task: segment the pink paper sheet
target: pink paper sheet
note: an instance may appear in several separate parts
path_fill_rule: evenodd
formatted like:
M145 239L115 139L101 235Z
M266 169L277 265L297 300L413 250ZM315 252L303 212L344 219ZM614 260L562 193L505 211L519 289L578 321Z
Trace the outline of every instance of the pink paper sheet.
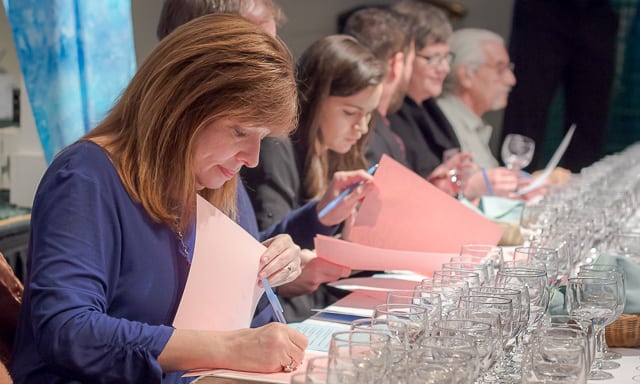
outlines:
M497 244L503 232L503 228L465 206L456 199L446 194L412 171L384 154L374 178L376 189L366 197L360 208L349 237L352 242L375 247L398 250L451 253L459 253L462 244L471 243Z
M260 257L266 248L224 214L198 195L197 204L196 235L194 253L185 289L173 324L175 328L184 329L213 330L231 330L249 327L257 302L264 290L257 285L257 277Z
M355 270L372 270L376 271L389 270L410 270L430 277L434 270L440 270L443 263L448 262L454 253L421 252L377 248L320 235L315 237L315 244L317 256L338 264L347 266Z

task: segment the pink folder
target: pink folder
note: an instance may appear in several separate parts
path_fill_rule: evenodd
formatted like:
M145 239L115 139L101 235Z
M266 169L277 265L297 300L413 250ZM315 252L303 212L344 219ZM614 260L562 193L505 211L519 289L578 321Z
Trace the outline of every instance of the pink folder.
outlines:
M200 196L197 197L196 235L194 254L186 285L173 325L179 329L216 330L231 330L249 327L258 301L264 290L257 285L260 258L266 248L242 228Z
M349 237L352 242L379 248L410 251L449 253L458 253L462 244L471 243L498 244L503 232L502 227L465 206L456 199L443 192L415 173L384 154L374 178L376 189L365 198L360 208Z

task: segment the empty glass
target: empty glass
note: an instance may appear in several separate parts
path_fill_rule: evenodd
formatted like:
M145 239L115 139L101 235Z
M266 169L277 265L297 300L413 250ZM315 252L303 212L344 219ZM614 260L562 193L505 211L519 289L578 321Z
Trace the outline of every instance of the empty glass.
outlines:
M508 134L505 138L501 148L501 157L505 165L509 169L522 169L529 165L533 157L535 148L535 143L533 139L519 134Z

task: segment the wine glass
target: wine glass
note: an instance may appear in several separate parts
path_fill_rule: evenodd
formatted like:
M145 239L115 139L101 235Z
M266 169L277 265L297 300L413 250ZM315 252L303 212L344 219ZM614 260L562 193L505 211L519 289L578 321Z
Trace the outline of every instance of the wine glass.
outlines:
M473 161L469 159L462 161L457 160L457 164L448 170L448 175L451 183L459 198L462 197L462 192L464 184L473 173ZM442 163L446 165L445 163L461 154L460 149L456 147L445 150L442 157Z
M332 372L341 372L346 371L350 372L353 379L353 383L377 381L384 376L386 370L389 366L390 360L390 336L386 334L379 332L360 330L352 330L348 331L336 332L331 335L330 346L328 352L328 376L332 376Z
M616 280L611 278L581 277L568 279L566 294L566 304L569 315L573 318L581 322L593 324L596 334L601 331L610 319L615 317L618 304L620 291ZM589 380L604 380L613 378L613 375L605 371L601 370L601 356L596 355L596 358L592 365L592 369L588 376Z
M598 264L589 264L587 265L582 265L579 270L578 277L601 277L615 279L618 287L618 305L614 316L609 318L605 326L609 325L623 313L626 297L626 289L625 276L622 269L616 265ZM601 361L601 369L614 369L620 367L620 364L610 360L619 359L623 356L617 352L609 351L606 341L604 329L603 327L597 335L597 344L602 352L603 361Z
M586 383L587 361L586 340L572 330L551 329L536 331L526 348L522 370L522 383L562 382L567 383Z
M408 330L408 350L412 349L425 335L429 326L428 317L428 311L426 308L412 304L378 304L374 309L372 321L386 320L389 326L401 326Z
M505 138L501 148L501 156L505 166L509 169L521 169L529 165L533 157L535 146L534 140L525 136L517 134L508 134Z

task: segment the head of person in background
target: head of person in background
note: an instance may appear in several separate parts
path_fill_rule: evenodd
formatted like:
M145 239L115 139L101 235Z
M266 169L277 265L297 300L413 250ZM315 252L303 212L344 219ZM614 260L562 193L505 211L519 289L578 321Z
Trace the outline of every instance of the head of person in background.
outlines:
M445 91L456 96L472 111L478 116L490 111L503 109L507 105L508 95L516 81L513 71L513 67L501 36L491 31L483 29L468 28L455 31L449 42L449 46L454 56L451 71L445 82Z
M355 170L367 167L364 153L372 116L380 101L386 70L385 62L378 59L373 52L350 35L330 35L315 42L302 53L297 65L297 77L300 111L298 128L294 132L292 138L303 181L303 191L306 199L318 199L324 194L333 174L337 171Z
M270 35L275 36L277 27L281 25L287 20L281 8L271 0L165 0L157 27L156 33L158 40L162 39L176 28L195 18L209 14L235 14L243 17L252 23L259 26Z
M452 33L452 27L447 17L443 11L436 7L420 1L412 0L404 0L393 5L393 9L399 13L413 18L415 49L415 56L411 75L406 94L419 104L430 98L439 96L442 92L445 78L449 74L453 56L449 49L449 39Z
M377 110L381 116L385 116L396 111L401 107L411 76L415 52L412 24L410 19L386 7L368 7L356 11L349 16L345 24L345 33L353 36L365 46L369 48L379 59L387 63L387 74L383 82L383 93Z

